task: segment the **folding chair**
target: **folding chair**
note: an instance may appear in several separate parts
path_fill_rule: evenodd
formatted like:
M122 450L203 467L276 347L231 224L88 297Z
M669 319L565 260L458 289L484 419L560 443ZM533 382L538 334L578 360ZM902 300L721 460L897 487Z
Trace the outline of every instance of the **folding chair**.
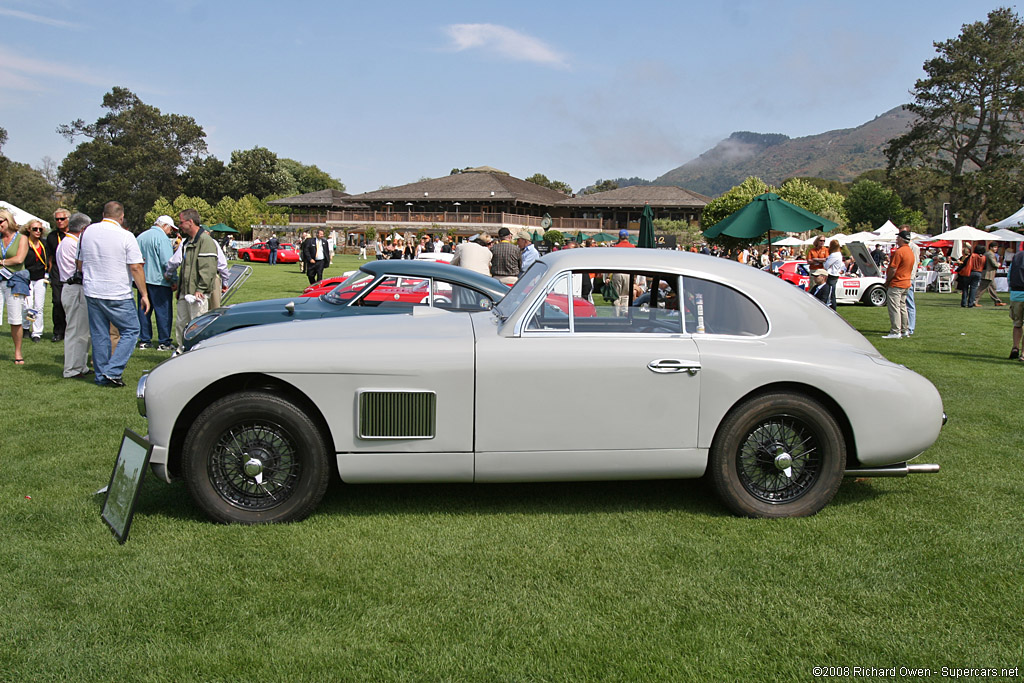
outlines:
M917 272L913 281L913 292L923 292L927 291L928 277L928 271L920 271Z
M952 293L952 273L939 273L936 280L937 286L937 291L940 293Z

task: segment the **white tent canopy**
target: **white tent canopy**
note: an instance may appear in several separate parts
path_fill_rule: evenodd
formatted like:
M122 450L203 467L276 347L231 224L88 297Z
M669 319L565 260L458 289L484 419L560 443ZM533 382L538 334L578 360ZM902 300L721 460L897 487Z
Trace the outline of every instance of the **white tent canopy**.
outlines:
M888 219L885 223L874 231L875 235L884 240L888 238L895 239L900 229Z
M997 228L1011 228L1024 227L1024 207L1023 207L1010 216L993 224L986 226L990 229Z
M990 233L992 239L1000 241L1024 241L1024 236L1009 229L1001 228L1002 229L995 230Z
M975 241L987 241L993 239L991 234L971 226L961 226L961 227L941 233L933 238L935 240L943 240L960 241L964 240Z
M42 219L27 212L16 206L5 201L0 201L0 207L8 209L13 215L19 226L23 226L31 220L39 220L43 225L47 233L51 227L48 221Z

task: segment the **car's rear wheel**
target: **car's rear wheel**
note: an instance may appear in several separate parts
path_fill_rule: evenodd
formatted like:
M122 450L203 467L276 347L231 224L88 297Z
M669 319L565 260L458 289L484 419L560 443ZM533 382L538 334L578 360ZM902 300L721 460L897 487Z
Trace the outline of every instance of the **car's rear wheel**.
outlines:
M845 441L836 420L819 402L802 395L784 393L764 395L747 400L732 410L721 424L712 445L709 468L716 489L725 504L737 514L752 517L796 517L813 515L824 507L834 496L842 480L846 457Z
M880 285L874 285L868 290L863 299L869 305L877 307L881 307L886 305L887 297L886 291L884 287Z
M327 450L320 430L301 408L286 399L263 392L242 392L224 397L214 402L201 413L189 430L184 444L182 464L185 482L194 501L210 517L218 522L250 524L300 521L311 513L323 498L329 479Z
M250 262L251 261L251 257L249 253L243 253L242 256L242 260L246 262Z

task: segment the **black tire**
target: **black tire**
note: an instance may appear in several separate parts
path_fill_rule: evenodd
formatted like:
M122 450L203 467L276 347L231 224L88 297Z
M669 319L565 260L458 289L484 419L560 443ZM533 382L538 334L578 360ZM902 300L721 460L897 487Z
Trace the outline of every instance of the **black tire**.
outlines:
M878 307L884 307L887 303L887 294L885 288L880 285L873 285L865 294L863 297L863 302L871 306Z
M327 449L317 425L298 407L288 400L262 392L242 392L223 397L207 407L191 426L184 442L182 465L186 485L194 501L213 520L225 523L257 524L293 522L303 519L315 509L323 497L329 480Z
M743 516L769 518L811 516L831 501L843 478L846 459L846 444L836 420L819 402L804 396L786 393L764 395L747 400L732 410L720 425L711 448L709 468L715 488L725 504L734 512ZM791 460L789 474L784 468L787 455Z
M246 252L242 254L242 260L245 262L250 262L251 258L250 254Z

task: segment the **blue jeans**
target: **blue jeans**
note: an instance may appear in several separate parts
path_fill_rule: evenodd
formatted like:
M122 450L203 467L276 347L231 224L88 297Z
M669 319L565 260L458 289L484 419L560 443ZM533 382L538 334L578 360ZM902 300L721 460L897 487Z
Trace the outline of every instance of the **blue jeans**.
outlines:
M151 315L155 312L157 329L160 344L171 345L171 323L173 311L173 293L170 286L148 284L147 287L151 308L150 314L143 314L141 307L137 305L141 331L139 342L150 343L152 339L152 328ZM141 300L141 293L137 293L137 298Z
M977 296L978 289L981 279L981 271L975 271L969 275L962 291L961 306L966 307L974 306Z
M274 266L277 262L277 249L271 248L269 254L269 264Z
M90 334L93 350L93 364L97 384L103 384L106 378L121 378L124 370L135 348L140 329L139 318L132 298L117 300L108 300L86 296ZM115 351L111 354L110 327L111 323L119 331L120 338Z
M907 292L906 303L908 318L908 331L912 334L914 333L916 324L916 308L914 296L914 289L912 284Z

